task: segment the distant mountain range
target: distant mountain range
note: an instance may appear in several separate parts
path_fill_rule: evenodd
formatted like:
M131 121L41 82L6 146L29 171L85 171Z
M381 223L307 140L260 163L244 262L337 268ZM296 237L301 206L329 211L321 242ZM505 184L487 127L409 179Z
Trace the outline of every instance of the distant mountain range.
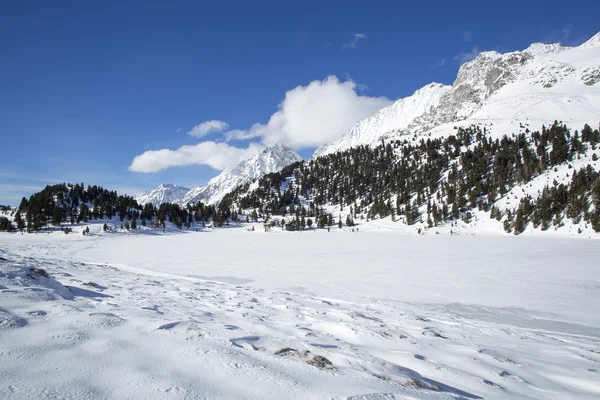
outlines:
M190 190L189 188L184 187L172 184L162 184L154 189L138 195L135 198L138 203L143 205L149 203L158 206L163 203L170 203L181 204L181 201Z
M393 140L419 137L444 138L455 133L457 128L477 125L486 127L486 135L495 138L518 131L523 124L538 128L552 123L555 119L574 127L581 127L586 123L596 126L600 118L600 32L579 47L566 47L559 44L533 44L524 50L503 54L493 51L480 53L475 59L462 65L453 84L449 86L438 83L428 84L408 97L400 99L391 105L356 123L344 136L317 149L312 158L317 158L363 145L373 146ZM216 204L228 193L240 186L277 171L292 163L303 160L297 153L279 144L238 165L233 169L224 171L205 185L190 189L174 185L162 185L135 198L140 204L150 202L156 205L166 201L183 205L200 201L209 204Z
M264 149L260 154L241 162L235 168L224 171L204 185L191 189L171 184L164 184L150 191L145 192L135 197L139 204L151 203L157 206L165 202L186 205L191 203L202 202L208 204L216 204L227 194L239 186L262 177L266 174L279 171L286 166L303 159L298 154L280 144Z
M320 147L311 160L305 161L295 152L278 144L220 174L205 185L190 189L175 185L164 185L133 198L93 186L59 184L51 186L21 202L13 223L23 230L25 216L28 230L37 230L51 223L57 227L65 221L85 221L118 215L133 223L139 218L142 224L169 216L179 227L200 221L238 221L238 209L257 220L256 211L282 220L289 230L304 229L314 223L322 227L338 223L352 226L354 219L401 221L420 230L451 226L451 231L478 229L510 232L561 231L576 235L589 235L600 232L600 130L600 32L579 47L565 47L558 44L533 44L524 50L504 54L485 52L461 66L452 87L432 83L357 123L342 138ZM179 207L164 207L161 212L143 209L139 204L195 204L199 202L218 207L199 207L181 217Z
M402 99L355 124L343 137L320 147L314 154L314 158L344 150L360 145L378 144L382 139L392 139L414 135L423 135L430 132L439 137L444 137L453 132L454 125L468 126L474 123L493 123L492 133L500 137L521 123L528 122L534 126L550 122L559 117L563 122L578 126L584 123L598 123L600 117L600 32L579 47L565 47L559 44L533 44L524 50L501 54L494 51L482 52L473 60L462 65L453 84L449 87L438 83L432 83L418 90L412 95Z

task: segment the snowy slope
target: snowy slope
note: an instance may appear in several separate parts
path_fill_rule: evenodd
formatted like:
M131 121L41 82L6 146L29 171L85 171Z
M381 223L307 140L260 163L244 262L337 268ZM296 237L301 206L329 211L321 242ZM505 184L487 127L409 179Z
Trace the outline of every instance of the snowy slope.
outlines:
M214 204L220 201L224 195L230 192L239 186L254 180L260 178L266 174L276 172L288 165L303 160L298 154L280 144L264 149L260 154L241 162L234 168L223 172L209 181L206 185L197 187L189 191L182 199L183 204L186 204L201 201L208 204Z
M598 297L600 248L590 241L560 238L431 235L426 237L370 232L361 233L316 231L310 233L248 232L244 229L227 229L198 233L154 235L126 235L98 232L97 236L0 234L0 398L139 399L398 399L597 399L600 394L600 304ZM332 363L321 368L307 363L319 355ZM234 242L236 256L223 259ZM44 268L50 277L33 272L31 268Z
M180 204L183 197L191 190L188 188L171 184L161 184L160 186L150 191L145 192L135 197L137 202L142 205L149 203L158 206L163 203L171 203Z
M392 139L409 135L424 135L434 131L437 136L446 136L453 132L453 126L466 126L476 123L492 123L496 126L490 132L497 137L511 133L509 127L518 126L520 122L529 122L536 126L558 120L574 125L590 124L595 127L600 119L600 33L579 47L571 48L555 44L536 43L524 50L503 54L493 51L481 53L473 60L462 65L452 86L448 87L435 84L428 85L410 97L402 99L371 117L358 122L347 134L337 141L324 145L315 152L315 157L350 148L360 144L375 144L383 137ZM409 112L393 112L398 109L404 110L405 104L421 104L410 108Z
M599 32L579 47L584 48L600 46L600 32Z
M369 144L374 143L383 135L394 130L405 129L412 120L438 106L441 98L451 87L436 83L432 83L415 92L413 95L399 100L391 105L380 110L371 117L362 120L356 123L346 135L339 140L323 145L315 152L314 157L333 153L363 144Z

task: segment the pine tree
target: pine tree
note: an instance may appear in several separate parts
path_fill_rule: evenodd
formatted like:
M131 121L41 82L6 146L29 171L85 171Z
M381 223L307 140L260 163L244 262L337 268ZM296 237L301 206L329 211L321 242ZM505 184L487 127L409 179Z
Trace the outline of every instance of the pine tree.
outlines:
M83 221L86 223L88 222L88 218L89 208L86 203L82 203L80 207L80 211L77 219L77 223L81 222L79 221Z
M4 217L0 217L0 231L4 231L9 232L13 231L14 228L11 222L8 218Z
M52 221L53 225L58 226L61 224L62 220L62 212L61 208L57 205L56 207L55 205L53 212Z
M351 214L348 214L346 218L346 225L350 227L354 226L354 222L352 218Z
M514 224L514 234L517 235L521 234L525 229L525 222L524 220L522 207L519 207L516 214Z
M22 232L24 229L25 228L25 224L22 218L20 210L17 210L16 214L15 215L14 221L17 225L17 229Z
M592 227L595 232L600 232L600 210L596 209L592 214L590 220Z
M595 180L595 181L592 187L591 195L593 204L597 212L600 211L600 177Z

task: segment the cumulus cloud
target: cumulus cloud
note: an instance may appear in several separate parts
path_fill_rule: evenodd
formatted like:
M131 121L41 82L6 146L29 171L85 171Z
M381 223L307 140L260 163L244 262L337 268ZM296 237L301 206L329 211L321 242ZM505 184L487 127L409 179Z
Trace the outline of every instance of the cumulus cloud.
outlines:
M217 132L221 132L225 130L229 127L229 124L223 121L215 120L209 120L211 121L206 121L197 125L190 130L187 134L194 137L200 138L205 136L210 133Z
M473 49L469 52L465 53L461 53L453 58L461 64L470 61L477 57L478 54L480 53L478 47L473 47Z
M367 35L363 33L356 33L352 35L352 39L348 42L343 45L342 48L343 49L351 48L355 48L360 40L365 40L367 39Z
M329 76L324 81L316 80L305 86L299 86L286 92L284 100L278 105L278 111L274 113L266 124L256 123L247 130L237 130L226 133L226 139L244 139L259 138L266 146L279 142L291 148L296 149L315 147L339 138L345 133L359 120L372 115L380 109L392 103L387 97L371 97L359 94L361 87L351 80L341 82L336 76Z
M234 166L242 160L252 157L266 147L280 142L288 147L296 150L315 147L340 138L359 120L370 116L383 107L390 105L392 101L385 97L370 97L363 94L366 88L349 79L341 82L336 76L330 76L323 80L315 80L304 86L299 86L286 92L276 112L272 114L266 123L256 123L248 128L225 131L223 137L225 141L237 140L252 141L247 148L239 148L223 142L206 141L193 145L183 146L175 150L165 149L148 151L135 157L129 168L130 171L149 173L172 167L194 165L207 165L220 171ZM213 133L217 125L209 121ZM202 137L200 133L191 136ZM219 128L226 129L222 123Z
M234 140L244 140L256 138L259 135L257 135L249 130L238 129L234 129L234 130L227 131L224 135L227 142Z
M257 154L265 147L256 143L252 143L246 148L239 148L231 146L225 143L218 143L211 141L206 141L193 145L188 145L182 146L176 150L164 149L147 151L142 154L135 157L128 170L135 172L151 173L160 171L171 167L197 165L206 165L218 170L222 170L233 167L241 161L249 158Z

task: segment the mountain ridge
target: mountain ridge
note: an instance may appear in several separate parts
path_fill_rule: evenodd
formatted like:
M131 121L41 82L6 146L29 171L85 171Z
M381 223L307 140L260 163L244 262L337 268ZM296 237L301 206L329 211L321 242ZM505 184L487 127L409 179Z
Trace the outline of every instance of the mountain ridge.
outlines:
M292 150L278 143L266 148L260 153L249 159L242 161L233 168L223 171L218 175L210 180L206 185L201 185L190 189L171 184L165 184L136 196L137 203L144 204L150 202L157 206L164 202L173 203L183 206L193 203L201 202L211 205L218 203L225 195L241 185L262 177L266 174L279 171L286 166L295 162L302 161L302 157Z
M302 157L292 150L284 146L280 142L273 146L265 148L262 152L247 160L241 162L233 168L225 171L213 178L205 185L199 186L190 190L182 200L183 204L195 203L201 201L207 204L216 204L227 194L239 186L252 181L261 177L268 173L276 172L288 165L298 161L302 161Z
M427 89L436 83L429 84L418 90L413 95L400 99L372 116L358 122L342 137L332 142L324 144L315 151L313 158L337 152L359 145L374 145L382 139L393 139L408 135L422 135L445 124L454 124L464 121L463 127L479 121L481 115L475 115L482 110L487 111L486 122L493 119L494 110L485 110L486 106L498 99L504 102L496 108L510 108L516 114L521 110L528 109L527 117L540 124L549 122L560 116L573 123L594 123L600 119L599 105L600 95L597 90L592 92L586 90L600 82L600 32L578 47L565 47L558 43L552 44L533 43L524 50L502 54L496 51L481 52L472 60L462 64L452 85L444 87L438 97L426 98ZM394 114L392 110L403 106L406 101L424 103L430 107L423 107L410 114ZM534 108L536 102L551 102L553 112L546 112L542 107ZM512 117L506 116L503 122L513 127L522 114ZM437 132L442 136L450 134L453 127L444 126L443 132ZM574 117L569 120L571 110L576 110Z
M180 200L190 189L189 188L173 184L160 184L157 188L147 191L135 196L135 199L139 204L144 205L148 203L158 206L163 203L173 203L181 205Z

